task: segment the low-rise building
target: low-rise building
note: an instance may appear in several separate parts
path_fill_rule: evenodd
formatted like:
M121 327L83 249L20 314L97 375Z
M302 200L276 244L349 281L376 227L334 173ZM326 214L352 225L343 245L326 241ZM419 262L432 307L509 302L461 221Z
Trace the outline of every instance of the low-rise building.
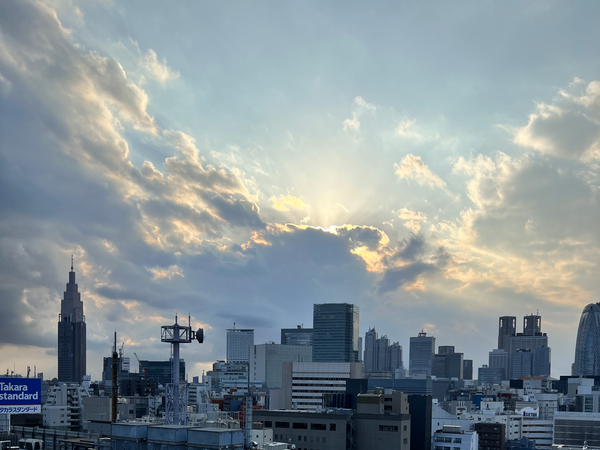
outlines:
M449 425L445 425L440 429L436 430L433 435L432 442L432 450L446 450L450 448L453 450L478 450L479 446L478 432L470 430L462 430L461 426Z
M68 384L62 383L57 386L53 386L48 390L47 401L42 407L43 422L44 427L72 431L80 431L83 427L83 398L90 396L87 390L76 384Z

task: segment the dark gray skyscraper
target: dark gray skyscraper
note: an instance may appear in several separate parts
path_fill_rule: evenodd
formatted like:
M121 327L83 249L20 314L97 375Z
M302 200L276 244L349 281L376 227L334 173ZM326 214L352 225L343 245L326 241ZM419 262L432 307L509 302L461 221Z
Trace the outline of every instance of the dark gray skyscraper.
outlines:
M59 316L58 331L58 381L63 382L68 382L81 383L86 372L86 326L83 305L78 290L78 286L75 282L75 273L73 269L73 262L71 259L71 269L69 273L69 279L63 299L61 302L61 312Z
M410 376L417 375L424 375L431 376L435 351L435 337L431 336L427 336L425 332L420 332L417 337L410 337L409 362L409 368Z
M593 303L586 306L583 311L580 320L577 335L575 354L575 359L573 367L573 375L580 376L595 376L600 375L600 303Z
M535 336L539 333L541 333L541 316L532 314L528 316L524 316L523 334L526 336Z
M516 335L516 316L504 316L499 318L498 349L503 349L508 353L510 350L510 341L511 337Z
M341 303L339 304L315 304L313 311L313 362L358 362L359 312L359 307L353 304Z

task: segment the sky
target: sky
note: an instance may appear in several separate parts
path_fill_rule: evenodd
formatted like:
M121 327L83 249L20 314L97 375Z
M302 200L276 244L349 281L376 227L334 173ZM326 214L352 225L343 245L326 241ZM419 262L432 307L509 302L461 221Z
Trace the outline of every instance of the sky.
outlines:
M130 359L168 360L171 348L160 341L160 327L179 320L205 329L205 342L181 348L190 379L225 357L225 330L232 327L255 328L255 343L279 342L280 327L311 326L313 303L346 302L360 306L360 335L372 327L402 345L407 367L410 337L423 330L435 336L437 345L453 345L479 368L497 345L498 316L515 315L521 332L523 315L539 312L552 352L552 376L570 374L579 317L584 306L597 301L600 290L600 76L598 2L519 1L343 2L322 0L241 2L147 1L7 0L0 2L0 297L3 318L0 328L0 370L26 374L27 365L50 378L57 376L57 321L72 254L87 323L87 373L100 380L102 357L110 355L114 331Z

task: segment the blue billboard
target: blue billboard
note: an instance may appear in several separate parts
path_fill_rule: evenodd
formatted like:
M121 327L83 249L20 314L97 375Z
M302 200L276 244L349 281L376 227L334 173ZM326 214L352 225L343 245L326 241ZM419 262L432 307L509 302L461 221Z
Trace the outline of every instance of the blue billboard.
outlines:
M0 414L41 413L41 379L27 378L0 378Z

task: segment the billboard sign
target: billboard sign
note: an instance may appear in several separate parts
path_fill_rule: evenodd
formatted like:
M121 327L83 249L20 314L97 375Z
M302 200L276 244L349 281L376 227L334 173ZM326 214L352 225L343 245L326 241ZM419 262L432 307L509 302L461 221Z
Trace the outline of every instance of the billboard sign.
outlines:
M29 378L0 378L0 414L12 414L35 413L41 413L41 379Z

